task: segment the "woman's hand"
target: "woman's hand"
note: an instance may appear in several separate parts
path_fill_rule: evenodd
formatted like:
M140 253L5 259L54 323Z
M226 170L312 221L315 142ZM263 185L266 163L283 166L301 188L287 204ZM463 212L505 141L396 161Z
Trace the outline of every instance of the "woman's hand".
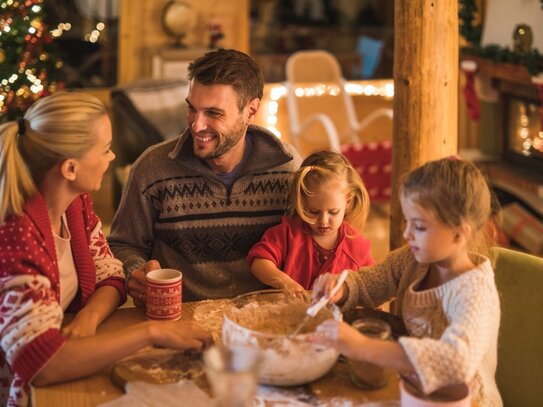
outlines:
M70 338L80 338L95 335L99 320L98 316L93 313L85 312L85 308L79 312L69 324L62 328L62 334Z
M145 307L146 299L146 273L147 273L153 270L160 269L161 267L159 262L155 260L148 260L145 265L141 267L134 270L131 274L128 280L127 285L128 294L133 298L134 305L138 307Z
M339 277L339 274L326 273L319 276L315 281L313 287L312 296L313 300L318 300L324 295L329 296L337 281ZM345 291L345 285L343 284L334 296L330 298L330 303L336 303L344 297Z
M154 345L171 348L183 349L201 351L205 350L213 344L213 339L210 333L197 322L189 320L181 321L167 321L154 322L151 329Z
M76 314L73 320L62 329L62 333L69 338L81 338L95 335L98 325L114 311L119 304L120 298L118 291L114 287L105 285L97 288L88 300L84 307Z
M355 360L361 358L359 351L367 345L370 339L346 323L333 320L327 320L318 326L315 332L308 335L307 340L312 343L328 346L332 347L348 358Z

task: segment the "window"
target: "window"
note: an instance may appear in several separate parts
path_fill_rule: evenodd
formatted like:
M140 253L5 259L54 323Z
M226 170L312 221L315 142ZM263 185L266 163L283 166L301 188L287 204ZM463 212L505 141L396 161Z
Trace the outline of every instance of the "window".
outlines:
M115 86L117 79L117 49L119 0L56 0L44 2L45 10L45 21L53 35L63 61L63 67L62 78L67 88L86 88Z

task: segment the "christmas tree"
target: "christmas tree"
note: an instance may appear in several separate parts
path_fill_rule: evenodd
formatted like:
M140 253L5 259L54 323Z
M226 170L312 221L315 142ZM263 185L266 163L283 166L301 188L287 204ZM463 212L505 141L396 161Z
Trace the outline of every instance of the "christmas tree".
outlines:
M17 118L23 114L34 101L53 92L63 84L56 81L63 62L58 58L53 38L43 21L43 0L0 0L0 123Z

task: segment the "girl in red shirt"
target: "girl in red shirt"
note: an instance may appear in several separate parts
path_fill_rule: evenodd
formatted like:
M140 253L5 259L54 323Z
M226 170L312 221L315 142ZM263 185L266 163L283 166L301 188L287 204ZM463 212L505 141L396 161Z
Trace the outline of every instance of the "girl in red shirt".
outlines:
M294 175L290 187L288 198L288 215L282 218L282 222L266 231L261 240L249 251L248 258L253 274L262 282L272 287L289 290L300 293L312 288L313 283L318 276L326 272L337 273L345 269L354 269L375 263L370 251L370 242L359 233L366 221L370 205L368 193L359 175L345 157L333 151L321 151L308 156Z

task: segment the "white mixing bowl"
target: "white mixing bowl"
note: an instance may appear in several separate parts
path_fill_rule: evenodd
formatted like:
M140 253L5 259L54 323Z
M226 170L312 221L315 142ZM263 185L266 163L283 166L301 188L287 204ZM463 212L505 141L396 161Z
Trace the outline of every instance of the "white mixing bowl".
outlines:
M303 318L305 311L310 304L304 303L292 295L280 290L264 290L238 296L233 301L233 306L225 312L222 334L223 342L226 346L239 345L257 347L263 352L264 358L259 383L271 385L286 386L301 385L315 380L326 374L335 364L339 354L336 350L303 341L304 336L308 334L306 329L290 339L288 335ZM342 315L338 307L334 305L329 305L315 317L316 321L310 321L307 325L308 330L314 329L318 322L330 317L338 321L342 320ZM238 323L240 313L245 313L246 309L249 315L253 311L261 319L260 324L261 329L257 331ZM267 313L266 309L273 309L268 316L270 321L276 326L284 327L284 333L265 333L266 320L261 317ZM287 304L279 314L274 313L277 309L277 304ZM255 326L249 322L248 326Z

